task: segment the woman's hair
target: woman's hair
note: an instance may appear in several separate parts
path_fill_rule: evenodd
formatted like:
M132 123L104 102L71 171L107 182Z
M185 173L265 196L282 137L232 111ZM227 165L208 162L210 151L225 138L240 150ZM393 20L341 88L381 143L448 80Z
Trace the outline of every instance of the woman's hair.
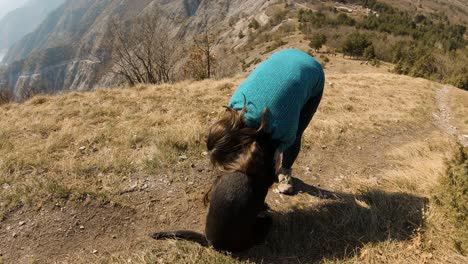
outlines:
M207 140L207 147L210 152L211 163L220 170L229 172L238 171L246 173L248 169L248 166L255 153L258 153L259 146L256 143L257 135L263 131L265 124L267 109L263 110L260 126L256 128L247 127L244 115L246 111L245 105L242 110L238 111L226 106L225 112L221 119L218 121L210 128Z
M261 122L259 128L251 128L246 125L244 114L247 111L245 106L240 112L227 106L225 112L221 119L210 128L207 140L207 147L210 152L211 163L220 171L225 172L233 172L238 171L250 175L257 175L263 168L263 154L262 147L257 141L259 134L262 133L266 122L267 109L263 110ZM216 176L211 188L204 194L204 201L205 207L209 202L209 197L212 189L216 184L224 173Z

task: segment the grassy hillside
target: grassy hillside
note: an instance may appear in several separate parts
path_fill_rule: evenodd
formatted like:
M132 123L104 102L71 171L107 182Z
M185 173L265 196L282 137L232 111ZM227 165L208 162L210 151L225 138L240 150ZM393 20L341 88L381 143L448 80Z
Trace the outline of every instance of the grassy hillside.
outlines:
M451 157L455 150L455 138L446 135L444 128L435 125L434 116L441 106L437 96L442 86L430 81L391 74L385 70L363 65L358 61L332 57L326 69L327 81L324 99L314 120L306 132L303 150L294 169L300 193L291 197L270 193L267 199L273 210L274 226L266 243L238 256L226 256L190 243L169 241L152 241L147 234L161 229L186 228L202 231L206 211L201 200L213 177L205 151L204 140L208 125L215 121L232 93L245 76L213 81L192 82L187 81L171 85L149 86L53 96L37 96L23 104L0 105L0 230L0 262L41 263L53 261L87 263L302 263L318 262L331 263L412 263L424 261L430 263L464 263L466 258L454 239L457 227L434 202L432 195L446 169L444 159ZM456 119L468 110L465 103L449 103ZM463 96L467 96L466 91L456 90Z
M453 85L463 89L468 89L468 70L466 66L468 61L468 52L466 34L466 21L452 22L442 8L439 12L430 12L422 8L405 8L401 1L390 1L385 2L373 0L343 0L338 4L332 1L316 2L307 2L308 6L302 5L297 14L301 30L312 43L320 36L324 37L327 48L333 51L338 50L349 56L371 60L377 59L395 64L394 71L398 73L416 77L422 77Z

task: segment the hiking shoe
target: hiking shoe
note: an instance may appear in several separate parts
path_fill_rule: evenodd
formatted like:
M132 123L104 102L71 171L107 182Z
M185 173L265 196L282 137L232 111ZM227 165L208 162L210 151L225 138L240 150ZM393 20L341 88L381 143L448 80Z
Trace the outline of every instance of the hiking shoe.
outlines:
M291 169L287 169L281 168L278 174L278 179L279 183L277 189L279 193L288 195L293 193L294 189L292 184Z

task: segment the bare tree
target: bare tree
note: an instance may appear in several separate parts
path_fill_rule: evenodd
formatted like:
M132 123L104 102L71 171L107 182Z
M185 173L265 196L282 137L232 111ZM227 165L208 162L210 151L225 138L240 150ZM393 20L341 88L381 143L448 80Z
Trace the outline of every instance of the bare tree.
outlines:
M14 101L14 97L10 90L0 90L0 105L9 103Z
M32 86L29 84L28 84L18 89L20 90L17 91L17 97L16 99L20 102L24 102L38 95L44 94L48 94L47 93L44 89L42 89L38 86Z
M112 19L110 27L110 36L107 45L112 52L112 58L115 64L113 68L113 72L124 77L131 86L142 83L158 84L172 81L172 74L175 62L176 46L171 43L168 31L168 25L160 15L162 13L154 11L154 12L142 15L129 22L125 23L117 22L117 19Z
M216 61L213 51L216 37L212 34L210 34L208 28L202 33L194 38L192 47L190 49L188 59L184 66L183 70L185 75L194 79L199 80L205 79L213 77Z
M203 52L205 58L204 58L206 65L206 74L207 78L211 78L212 76L212 67L214 64L214 58L212 53L214 46L215 41L215 37L206 30L197 38L195 38L195 44L197 48Z

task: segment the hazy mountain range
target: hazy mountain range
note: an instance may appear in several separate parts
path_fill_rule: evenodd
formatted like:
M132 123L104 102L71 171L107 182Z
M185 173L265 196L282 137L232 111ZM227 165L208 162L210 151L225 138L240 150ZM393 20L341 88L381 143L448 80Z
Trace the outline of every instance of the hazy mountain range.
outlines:
M27 34L35 30L50 12L64 2L64 0L30 0L21 6L4 15L0 22L0 50L8 48Z
M18 0L14 1L10 0L0 0L0 20L2 19L4 15L15 9L23 6L28 0Z

